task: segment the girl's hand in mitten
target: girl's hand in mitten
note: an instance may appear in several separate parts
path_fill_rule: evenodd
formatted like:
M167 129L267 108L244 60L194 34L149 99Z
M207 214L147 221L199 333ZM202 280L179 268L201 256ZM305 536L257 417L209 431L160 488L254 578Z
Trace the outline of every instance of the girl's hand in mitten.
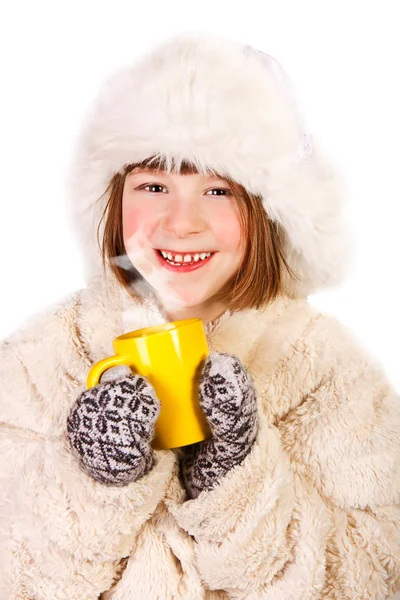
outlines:
M153 466L154 460L151 442L154 436L155 423L160 413L160 403L151 384L144 377L134 374L126 365L108 369L102 376L98 385L83 392L78 398L72 408L67 421L67 438L72 452L80 462L83 469L93 478L102 483L118 486L123 486L135 481L147 473Z
M201 442L180 449L180 466L182 479L191 498L195 498L204 490L210 490L216 487L221 478L234 467L241 464L250 451L256 438L258 427L257 397L251 378L246 369L237 357L224 353L212 353L206 359L199 385L199 401L210 425L212 437Z

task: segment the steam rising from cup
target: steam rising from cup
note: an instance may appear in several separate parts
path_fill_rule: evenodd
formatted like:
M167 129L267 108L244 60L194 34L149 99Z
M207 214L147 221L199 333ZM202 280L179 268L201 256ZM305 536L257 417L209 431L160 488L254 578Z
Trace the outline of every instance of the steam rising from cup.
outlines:
M134 271L138 276L135 281L130 284L130 288L134 293L139 295L144 298L154 297L155 299L160 292L162 296L162 304L171 309L177 309L184 308L188 303L188 297L183 298L181 294L175 290L173 285L176 280L173 273L167 270L155 265L154 249L143 227L139 225L138 229L125 241L126 254L111 258L111 262L128 271Z

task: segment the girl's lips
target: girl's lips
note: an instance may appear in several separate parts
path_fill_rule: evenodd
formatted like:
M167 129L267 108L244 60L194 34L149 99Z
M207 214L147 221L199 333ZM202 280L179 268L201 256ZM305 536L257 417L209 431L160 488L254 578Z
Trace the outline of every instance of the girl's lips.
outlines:
M168 263L162 256L158 250L154 250L158 260L161 265L168 270L178 273L182 273L191 271L196 270L208 264L213 257L215 252L207 258L203 260L199 259L197 262L188 264L183 266L175 266Z

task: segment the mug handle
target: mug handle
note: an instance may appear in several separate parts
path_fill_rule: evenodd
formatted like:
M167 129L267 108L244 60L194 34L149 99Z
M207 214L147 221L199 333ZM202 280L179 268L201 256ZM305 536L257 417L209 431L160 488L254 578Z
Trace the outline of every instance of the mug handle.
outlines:
M86 384L87 390L97 385L102 374L109 368L123 364L126 364L128 361L127 357L119 355L115 355L101 360L92 366L87 376Z

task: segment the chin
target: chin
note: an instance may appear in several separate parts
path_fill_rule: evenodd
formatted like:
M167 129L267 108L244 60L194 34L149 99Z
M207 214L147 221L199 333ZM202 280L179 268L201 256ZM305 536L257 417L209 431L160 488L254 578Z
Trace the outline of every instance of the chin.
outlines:
M203 304L211 299L213 295L204 295L204 293L195 294L191 291L178 291L175 289L169 289L164 289L156 292L160 298L163 303L168 304L172 307L179 309L192 308Z

